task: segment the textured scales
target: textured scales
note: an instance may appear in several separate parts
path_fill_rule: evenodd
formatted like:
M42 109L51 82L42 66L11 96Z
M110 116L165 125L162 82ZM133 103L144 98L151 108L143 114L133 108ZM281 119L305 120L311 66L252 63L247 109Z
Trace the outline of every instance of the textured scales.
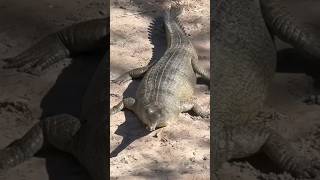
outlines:
M123 99L124 100L111 109L111 114L117 113L124 108L127 108L133 111L151 132L156 129L154 128L166 126L169 122L177 119L180 112L192 110L202 116L207 116L210 114L204 111L200 106L194 103L193 95L196 82L196 73L198 73L208 80L209 78L209 73L204 71L201 67L198 66L198 57L194 48L189 39L186 35L177 18L182 9L177 6L172 6L171 9L165 12L164 21L166 31L167 43L167 49L163 57L158 62L154 62L144 67L132 70L119 77L119 78L113 81L119 83L125 82L133 78L143 77L141 84L140 84L136 93L136 99L131 97Z
M158 127L166 126L169 122L177 119L180 112L192 110L196 112L196 114L203 116L207 116L210 114L204 111L199 105L195 104L193 98L196 81L196 73L200 74L203 78L209 79L209 73L206 73L202 68L198 66L198 58L195 50L189 39L186 35L177 18L181 9L177 6L172 6L171 9L165 12L164 21L166 31L167 43L167 49L163 57L158 62L154 62L144 67L132 70L119 77L119 78L113 81L119 83L125 82L134 78L138 78L144 76L141 83L138 88L135 99L131 97L123 99L124 100L111 109L111 114L117 113L124 108L127 108L133 111L146 126L151 131Z
M96 19L74 25L66 28L45 38L34 46L15 57L8 60L5 68L16 68L32 74L37 74L41 73L52 64L70 55L101 50L106 54L101 61L83 98L82 109L80 119L67 114L63 114L45 118L31 128L22 138L15 141L2 150L0 150L0 172L13 167L32 157L35 153L41 149L44 141L63 151L70 153L86 168L91 176L95 180L106 180L107 160L107 132L106 128L109 116L107 110L107 100L108 55L105 51L107 42L107 19Z
M278 1L262 0L262 2L255 0L247 0L239 1L228 0L224 1L218 1L212 12L214 12L212 22L214 28L212 33L213 41L211 51L213 55L212 62L212 98L211 105L213 116L213 123L211 135L213 140L211 147L213 154L213 172L218 176L217 172L224 162L230 160L247 157L261 151L264 153L279 167L297 177L309 178L319 176L320 164L318 160L311 161L301 154L297 152L287 140L275 131L261 123L256 122L255 119L259 111L261 111L273 76L275 72L277 58L276 53L276 49L269 29L276 31L278 24L284 31L277 31L279 37L295 37L297 30L289 30L297 27L295 21L287 21L288 16L279 16L275 11L278 7ZM305 47L309 47L315 45L313 41L304 40ZM284 40L290 39L290 42L296 42L302 38L285 38ZM304 28L300 28L301 33L306 33ZM280 12L285 12L285 8ZM290 20L295 19L291 17Z

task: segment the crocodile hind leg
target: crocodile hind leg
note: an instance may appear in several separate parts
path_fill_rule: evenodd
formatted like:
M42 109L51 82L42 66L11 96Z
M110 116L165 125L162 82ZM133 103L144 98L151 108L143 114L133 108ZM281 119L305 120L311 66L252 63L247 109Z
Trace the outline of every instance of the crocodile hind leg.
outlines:
M43 135L42 128L40 123L38 123L32 127L21 139L18 139L14 141L9 145L0 151L0 171L4 171L21 163L30 158L36 153L40 150L43 144Z
M61 60L70 56L85 52L89 52L102 49L106 49L107 37L107 30L106 26L107 22L107 19L95 19L73 25L53 34L49 35L40 41L30 48L24 51L20 54L12 58L9 58L4 60L7 64L2 67L5 68L17 68L18 71L38 75L50 66L55 63Z
M230 128L226 127L221 128L218 139L218 151L222 156L218 156L219 166L225 161L229 160L247 157L261 151L267 155L272 161L285 171L287 171L293 175L297 177L308 178L312 178L317 177L320 173L320 161L313 161L308 159L297 152L288 141L273 130L259 124L246 124L246 125L235 127Z
M146 66L134 69L131 70L125 73L119 77L111 81L118 84L122 84L131 80L134 79L142 78L147 71L155 64L153 63L151 63Z
M207 110L198 104L193 100L191 101L187 101L181 102L180 108L181 110L179 111L183 112L192 111L194 114L203 118L208 118L210 115L210 111Z

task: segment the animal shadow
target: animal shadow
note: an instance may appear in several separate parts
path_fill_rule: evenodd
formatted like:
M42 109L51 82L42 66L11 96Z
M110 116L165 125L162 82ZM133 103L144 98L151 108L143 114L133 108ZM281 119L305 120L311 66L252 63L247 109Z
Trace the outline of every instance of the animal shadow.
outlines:
M124 111L125 117L125 122L119 126L115 133L115 134L119 135L123 137L122 141L110 154L110 158L115 157L122 151L127 148L130 144L136 140L149 134L150 132L145 129L143 124L139 121L133 113L127 110ZM164 32L163 21L161 17L156 17L150 24L148 30L148 38L152 45L154 46L152 50L152 56L149 64L154 61L158 61L163 55L166 49L166 40ZM138 85L138 81L133 81L128 87L123 94L123 97L135 97L135 93L137 89Z
M42 100L41 107L43 111L41 119L51 116L64 113L72 115L76 117L80 117L81 109L82 99L100 60L102 59L102 55L85 54L80 57L75 57L70 65L64 69L57 79L54 85L45 96ZM50 180L90 180L91 178L83 167L69 154L55 149L50 144L46 143L41 151L37 155L46 158L46 166L49 177Z

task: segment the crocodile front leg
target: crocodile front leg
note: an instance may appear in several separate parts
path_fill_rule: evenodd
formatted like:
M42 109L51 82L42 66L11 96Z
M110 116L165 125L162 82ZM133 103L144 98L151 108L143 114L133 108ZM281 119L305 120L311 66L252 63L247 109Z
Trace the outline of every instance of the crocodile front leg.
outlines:
M204 68L199 65L198 58L193 58L191 62L192 64L193 70L198 74L204 79L209 82L210 80L210 72L206 71Z
M2 67L5 68L17 68L21 72L26 72L32 74L38 75L46 69L51 65L71 55L75 55L79 53L88 52L92 51L106 48L107 36L107 30L106 26L107 22L107 19L96 19L92 20L73 25L53 34L49 35L30 48L15 57L6 59L4 60L7 64Z
M295 151L291 144L284 138L274 131L260 124L246 124L246 125L235 127L223 127L221 132L219 133L218 142L218 151L222 156L218 156L219 166L225 161L229 160L247 157L261 151L267 155L272 161L285 171L287 171L293 175L297 177L308 178L314 178L320 174L320 161L313 161L309 160L305 157Z
M130 97L128 98L126 98L124 99L115 106L111 108L110 112L110 116L111 115L115 114L121 111L126 108L130 110L134 111L134 108L136 100L134 98Z

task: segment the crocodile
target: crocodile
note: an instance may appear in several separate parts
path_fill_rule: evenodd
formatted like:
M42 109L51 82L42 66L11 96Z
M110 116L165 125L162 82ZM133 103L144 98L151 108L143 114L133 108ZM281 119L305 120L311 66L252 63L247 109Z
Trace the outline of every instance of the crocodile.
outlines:
M106 180L107 162L107 127L108 117L107 99L108 65L107 38L108 33L107 25L110 19L106 18L101 18L82 22L65 28L44 38L30 48L13 58L5 59L7 63L3 68L15 68L19 71L37 75L43 74L51 65L68 57L87 52L100 51L105 54L103 59L100 62L83 98L80 117L78 118L68 114L63 114L46 117L42 119L37 123L21 138L14 141L0 151L0 171L2 172L19 164L27 160L33 156L43 147L48 143L58 149L71 154L86 168L92 178L96 180Z
M264 99L265 100L272 80L276 70L277 58L277 52L274 41L275 36L292 45L296 48L307 54L316 58L320 57L319 37L316 33L316 27L298 20L295 17L280 0L244 0L240 1L226 0L216 0L213 5L211 23L212 31L211 35L212 39L211 53L213 54L211 61L211 83L212 89L211 112L213 115L211 129L211 137L212 141L211 146L213 160L212 165L212 173L219 179L219 172L224 162L237 159L248 157L256 153L261 152L268 156L270 160L281 169L290 173L295 177L306 178L319 178L320 168L320 161L317 159L312 160L297 151L293 145L285 138L273 129L255 120L259 112L263 110Z
M196 103L194 97L194 92L196 81L196 73L200 75L203 78L209 81L210 73L199 66L197 53L185 32L178 18L184 8L177 3L172 3L170 8L164 9L164 18L163 16L167 42L167 48L163 56L157 61L153 61L146 66L131 70L125 73L111 82L120 84L135 79L143 77L143 78L136 92L136 98L130 97L125 98L112 108L109 113L114 114L126 108L134 112L145 126L147 130L152 131L158 128L167 126L171 122L177 120L179 113L183 112L192 111L197 115L204 117L209 117L209 112Z

